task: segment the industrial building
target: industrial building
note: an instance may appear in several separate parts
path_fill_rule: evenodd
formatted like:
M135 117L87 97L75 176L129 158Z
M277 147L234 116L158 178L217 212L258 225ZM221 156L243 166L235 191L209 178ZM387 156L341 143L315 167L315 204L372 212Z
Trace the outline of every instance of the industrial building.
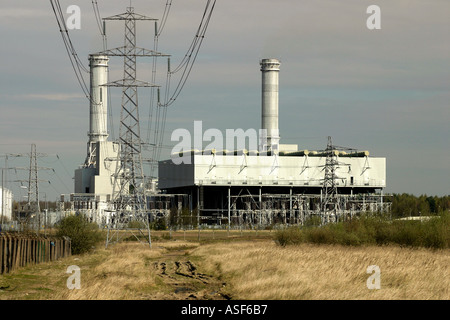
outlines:
M279 127L279 88L280 60L271 58L260 60L261 84L261 126L258 137L246 137L246 131L239 138L243 139L237 148L227 149L220 148L196 149L191 147L172 153L171 158L158 162L158 186L148 184L138 172L141 167L131 157L141 158L139 144L127 136L121 137L122 147L131 149L127 153L115 142L108 141L107 115L108 101L108 86L118 83L108 81L108 68L109 56L124 56L132 61L123 67L135 64L135 54L142 56L162 56L162 54L141 49L132 54L124 53L123 47L90 55L90 109L87 154L83 165L75 171L75 192L69 196L73 210L87 213L93 221L103 225L111 224L115 217L132 216L134 208L144 198L145 206L138 209L141 220L169 219L170 214L180 215L188 209L192 220L196 219L198 224L221 224L258 227L279 223L290 224L303 224L310 216L319 215L324 223L339 220L363 211L388 211L388 204L383 202L383 190L386 186L386 159L381 157L371 157L370 152L333 146L330 136L326 147L315 150L305 150L294 144L282 144ZM139 132L131 130L135 125L138 129L138 116L131 116L131 112L137 112L137 101L131 101L137 94L138 82L135 78L135 66L128 72L133 78L123 80L124 93L133 108L129 110L122 106L133 122L125 128L131 137L139 137ZM137 20L131 7L126 14L112 17L111 19L124 19L131 25ZM130 161L134 166L126 167L124 161ZM137 188L143 189L139 196L135 195ZM145 182L138 184L133 181L138 178ZM129 201L124 206L116 200ZM131 41L128 48L133 48L135 42Z
M320 215L324 222L338 220L362 211L387 211L387 204L383 202L383 190L386 186L386 159L381 157L370 157L369 152L350 149L339 149L327 144L327 149L315 151L299 150L297 145L284 145L280 143L278 116L278 103L280 62L276 59L263 59L261 63L262 83L261 136L258 150L191 150L172 154L172 158L159 162L158 186L162 193L169 195L186 194L189 201L185 205L191 210L197 209L197 214L209 222L225 221L230 225L240 224L255 225L266 225L276 223L302 223L312 215ZM328 182L333 188L324 188ZM333 173L327 178L328 171Z
M172 211L179 215L186 208L197 223L257 226L264 226L278 223L301 224L314 215L319 215L324 223L341 219L365 211L388 211L388 203L383 202L383 190L386 186L386 159L382 157L371 157L368 151L338 148L328 144L326 149L310 150L299 149L297 145L280 143L279 124L279 85L280 61L276 59L264 59L260 61L261 70L261 126L256 148L242 148L233 150L219 149L200 150L196 149L184 150L172 154L171 159L160 161L158 167L158 187L147 189L147 211L152 220L162 218L167 220ZM86 159L83 165L75 171L75 193L71 195L72 209L85 212L95 221L106 225L109 220L117 162L118 145L107 140L107 109L108 57L103 55L90 55L91 85L90 116Z

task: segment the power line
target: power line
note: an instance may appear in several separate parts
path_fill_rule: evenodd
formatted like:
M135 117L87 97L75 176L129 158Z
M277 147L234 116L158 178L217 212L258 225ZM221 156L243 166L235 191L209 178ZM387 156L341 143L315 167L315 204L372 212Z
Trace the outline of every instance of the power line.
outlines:
M163 16L161 20L161 26L158 31L157 34L158 38L160 36L164 28L168 18L170 11L172 3L172 0L167 0L164 11Z
M161 147L164 136L164 132L167 114L167 107L174 103L180 94L186 83L189 77L204 39L215 7L216 1L208 0L205 7L200 24L188 50L181 62L172 72L170 69L170 59L168 62L168 70L166 82L166 87L164 99L164 103L161 103L158 97L154 133L154 143L155 147L153 151L153 160L158 160L161 153ZM170 87L172 75L181 71L183 70L182 74L178 82L172 95L170 97ZM154 161L151 169L152 175L155 168L157 161ZM151 103L150 116L153 112L153 107ZM166 6L171 5L171 1L167 1ZM161 31L156 33L156 40ZM148 134L149 136L151 123L150 122ZM165 25L166 20L164 20ZM161 108L163 109L161 113Z
M207 29L209 25L216 2L215 0L210 8L211 0L208 0L199 26L196 34L185 56L178 67L171 73L174 74L178 72L184 68L181 78L177 85L175 90L169 101L166 101L165 105L168 106L172 104L177 98L185 85L188 78L191 72L204 39Z
M83 76L83 72L90 73L87 69L83 64L79 58L74 47L67 29L63 13L60 5L59 0L50 0L51 5L62 37L64 45L68 54L70 62L75 73L78 82L86 98L90 99L89 89Z
M68 177L72 178L72 174L70 174L63 162L60 158L59 155L56 155L57 158L61 164L63 168L68 176Z
M107 37L105 28L107 28L102 20L98 4L98 1L94 0L92 0L92 5L96 21L101 37L102 35L103 46L103 50L106 50L107 46Z
M90 1L92 2L93 9L96 20L97 25L99 29L101 35L103 35L102 21L98 6L98 2L95 0Z

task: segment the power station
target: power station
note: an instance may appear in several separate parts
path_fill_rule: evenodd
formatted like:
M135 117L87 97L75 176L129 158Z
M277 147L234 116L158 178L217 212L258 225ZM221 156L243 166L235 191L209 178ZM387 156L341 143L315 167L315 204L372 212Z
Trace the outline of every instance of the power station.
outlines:
M167 219L172 209L179 213L184 207L195 213L194 218L205 223L223 223L231 225L265 225L277 223L301 224L311 215L319 215L325 222L332 221L363 211L386 211L388 204L383 202L383 190L386 186L386 158L370 157L369 152L329 145L321 150L299 150L297 145L280 143L279 124L279 85L280 61L272 58L260 61L261 81L261 126L258 149L220 150L191 150L173 154L171 159L160 161L158 167L158 190L148 190L148 213L151 219ZM76 209L89 213L100 223L107 223L109 216L107 212L108 204L111 200L116 162L107 160L117 156L117 145L107 140L107 89L108 75L108 57L90 55L91 79L90 127L86 160L83 166L75 172L75 192L72 199ZM332 188L331 193L324 188L328 182Z
M313 215L319 215L324 223L341 219L363 211L386 211L388 205L383 202L383 190L386 186L386 158L369 157L369 152L333 146L330 138L326 149L314 151L299 150L297 145L287 144L280 144L278 113L280 60L274 59L263 59L260 64L262 76L261 115L262 133L258 150L192 150L172 155L173 159L166 160L159 162L158 186L162 193L169 194L186 194L191 210L196 209L200 217L209 217L209 221L224 221L230 225L267 225L277 223L286 223L295 224L304 222Z
M169 220L171 215L179 215L187 210L192 221L197 220L197 224L260 227L277 224L302 224L313 216L318 216L323 223L338 221L365 211L389 211L389 204L383 201L383 190L386 186L386 159L382 157L371 157L368 151L335 146L330 136L325 147L307 151L294 144L283 144L279 126L279 82L281 62L274 57L260 60L261 84L261 126L258 137L242 135L236 138L241 139L240 148L205 148L195 146L172 153L171 158L158 162L157 188L151 186L139 172L142 168L141 141L139 135L139 118L137 98L137 86L154 87L158 85L136 80L136 57L167 56L154 51L136 47L136 20L156 20L135 14L133 8L127 8L127 12L104 20L124 20L126 25L125 46L90 55L90 99L87 153L84 163L75 172L75 189L70 198L73 210L85 213L95 222L110 227L119 220L125 225L139 217L143 221ZM119 86L123 88L121 127L127 132L117 141L108 141L108 130L107 123L109 86ZM115 56L124 57L124 75L129 77L121 81L110 82L108 68L110 58ZM124 205L116 199L128 199ZM128 118L134 122L126 124ZM130 160L133 166L125 164ZM116 187L121 185L119 194ZM133 182L139 178L140 183Z

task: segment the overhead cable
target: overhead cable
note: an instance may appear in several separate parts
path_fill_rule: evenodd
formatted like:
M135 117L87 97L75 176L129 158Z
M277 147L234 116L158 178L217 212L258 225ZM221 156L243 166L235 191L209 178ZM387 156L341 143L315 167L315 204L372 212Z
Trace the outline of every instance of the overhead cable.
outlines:
M51 5L64 43L67 52L69 57L70 62L75 73L76 77L83 92L86 97L90 101L90 91L88 87L84 78L83 72L89 73L89 71L83 64L79 58L74 47L67 29L63 13L60 5L59 0L50 0Z

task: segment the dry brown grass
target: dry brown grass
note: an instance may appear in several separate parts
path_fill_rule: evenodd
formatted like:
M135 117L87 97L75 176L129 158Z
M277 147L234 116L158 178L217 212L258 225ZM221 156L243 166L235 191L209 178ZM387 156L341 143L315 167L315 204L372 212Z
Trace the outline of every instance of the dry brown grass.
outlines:
M449 290L448 267L450 263L450 250L411 249L392 246L345 247L341 246L304 244L296 246L280 247L270 240L231 241L202 244L181 240L154 242L152 248L136 242L115 244L106 249L98 249L93 253L65 258L60 261L31 266L0 277L0 299L119 300L136 299L186 299L193 293L197 299L211 299L211 292L220 292L235 299L267 300L334 299L450 299ZM174 261L193 261L200 272L207 275L208 284L174 273ZM369 290L365 284L370 275L365 272L369 265L378 265L381 270L381 290ZM65 273L69 265L78 265L81 270L81 289L70 290L65 286L69 275ZM163 276L154 266L164 262L167 266L167 275ZM175 292L181 288L189 288L189 292ZM227 285L222 287L224 281Z
M96 252L104 258L100 262L83 264L83 257L73 261L73 265L79 265L81 269L81 289L77 290L69 290L66 288L62 288L52 297L53 299L72 300L80 299L85 300L118 300L135 299L151 291L157 287L155 275L150 265L149 261L162 255L162 249L150 250L141 243L123 243L116 246L112 246L106 252Z
M154 244L152 249L149 249L147 245L135 242L128 242L112 245L106 250L104 249L97 250L96 256L101 257L92 262L83 262L83 256L74 259L72 263L79 266L81 270L81 289L77 290L70 290L66 287L62 287L50 298L61 300L122 300L151 299L158 295L164 289L161 282L158 278L153 267L153 262L171 250L183 250L188 248L192 248L195 244L179 241L174 242L166 242L159 244ZM68 264L69 260L64 263ZM85 259L89 259L88 255Z
M201 246L192 254L205 258L203 266L207 270L223 277L231 287L231 294L234 299L270 300L291 299L438 299L449 299L449 288L448 267L450 262L449 250L432 251L427 249L409 249L396 246L384 247L352 247L304 244L282 248L269 241L264 242L226 243ZM368 290L366 283L369 276L365 271L369 265L379 265L381 272L381 290Z

